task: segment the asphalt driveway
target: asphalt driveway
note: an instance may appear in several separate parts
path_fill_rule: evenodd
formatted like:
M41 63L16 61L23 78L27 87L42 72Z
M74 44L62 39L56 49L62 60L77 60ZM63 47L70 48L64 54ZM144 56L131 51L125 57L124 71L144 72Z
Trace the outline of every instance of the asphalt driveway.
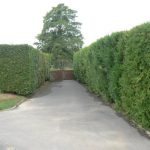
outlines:
M49 83L42 87L32 98L21 105L16 109L8 111L0 112L0 150L150 150L150 140L143 136L139 134L137 130L129 125L129 124L120 117L117 116L114 110L107 106L103 105L101 101L86 91L84 87L75 81L69 80L68 81L56 82L49 84Z

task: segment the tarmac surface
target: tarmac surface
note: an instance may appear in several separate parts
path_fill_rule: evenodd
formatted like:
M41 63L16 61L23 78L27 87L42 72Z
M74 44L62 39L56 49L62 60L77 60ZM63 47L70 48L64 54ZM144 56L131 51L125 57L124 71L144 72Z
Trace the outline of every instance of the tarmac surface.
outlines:
M115 111L108 106L104 105L100 100L93 95L88 92L82 85L75 81L71 80L67 80L59 82L48 83L44 86L29 100L20 105L17 109L6 111L0 112L0 150L150 150L150 140L140 134L136 129L131 126L122 118L116 115Z

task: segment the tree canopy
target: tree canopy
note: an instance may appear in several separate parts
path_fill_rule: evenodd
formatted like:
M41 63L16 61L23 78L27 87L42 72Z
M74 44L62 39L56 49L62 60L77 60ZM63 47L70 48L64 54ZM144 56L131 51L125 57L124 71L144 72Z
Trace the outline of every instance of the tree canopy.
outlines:
M74 53L75 52L81 48L83 44L83 37L80 30L81 26L81 23L75 21L75 20L77 16L76 15L77 11L73 10L69 8L63 4L59 4L55 7L53 7L51 11L46 14L43 21L43 28L41 34L38 35L37 38L39 42L37 43L37 47L41 50L45 52L51 53L53 56L53 58L57 63L63 60L72 60L72 57Z

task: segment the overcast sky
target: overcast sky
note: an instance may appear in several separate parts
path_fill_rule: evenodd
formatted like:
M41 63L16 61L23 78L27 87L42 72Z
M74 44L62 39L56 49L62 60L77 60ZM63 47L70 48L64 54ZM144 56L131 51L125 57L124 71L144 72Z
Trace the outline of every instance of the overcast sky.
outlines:
M47 12L51 10L52 7L60 3L63 3L73 9L78 11L78 16L77 20L82 23L82 28L81 30L84 37L84 42L86 46L93 42L97 39L113 32L117 31L126 30L131 28L142 23L150 21L150 0L0 0L0 44L23 44L25 43L33 45L36 40L36 35L40 33L42 29L43 23L43 17Z

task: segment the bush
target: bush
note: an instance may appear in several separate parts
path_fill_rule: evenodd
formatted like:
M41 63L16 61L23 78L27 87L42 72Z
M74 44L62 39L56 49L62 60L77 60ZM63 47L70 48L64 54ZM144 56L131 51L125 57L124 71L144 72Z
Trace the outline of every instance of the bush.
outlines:
M0 45L0 90L4 92L8 92L15 93L22 95L32 94L34 90L38 87L47 79L48 79L49 65L49 56L39 51L28 45Z
M87 47L75 53L74 58L74 72L76 79L84 83L88 86L90 90L102 96L107 100L114 103L117 109L124 111L131 118L144 127L150 129L150 99L149 101L150 93L150 32L150 23L147 23L136 27L129 31L125 32L118 32L102 38L98 40L94 43Z
M74 70L75 70L74 74L77 80L78 80L83 83L87 82L85 81L86 77L86 70L87 62L84 62L88 60L89 59L84 59L88 56L86 56L88 49L84 48L84 49L80 51L77 53L75 53L74 57L74 61L75 59L73 66L74 64Z
M74 55L74 73L76 78L80 81L87 84L89 86L90 90L100 95L102 95L110 101L114 101L116 97L116 95L114 95L114 91L118 90L114 87L118 84L118 80L120 76L116 76L115 71L118 67L118 62L119 62L121 58L119 58L121 54L119 53L121 53L118 49L118 42L123 36L123 32L119 32L121 33L113 33L113 34L109 36L105 36L105 37L98 40L94 43L87 47L81 50Z
M108 74L109 77L108 88L110 96L113 101L114 102L115 102L117 108L120 109L121 105L121 104L120 100L121 102L120 90L121 86L120 85L119 80L122 74L122 68L124 57L125 47L128 34L128 32L119 32L121 33L117 33L113 35L114 37L114 39L115 43L114 48L112 52L113 60L113 62L111 62L112 66Z
M140 26L138 26L129 31L128 39L126 45L125 55L124 58L123 71L122 76L120 80L121 86L121 97L122 107L126 114L132 118L144 127L150 129L150 23L147 23Z

